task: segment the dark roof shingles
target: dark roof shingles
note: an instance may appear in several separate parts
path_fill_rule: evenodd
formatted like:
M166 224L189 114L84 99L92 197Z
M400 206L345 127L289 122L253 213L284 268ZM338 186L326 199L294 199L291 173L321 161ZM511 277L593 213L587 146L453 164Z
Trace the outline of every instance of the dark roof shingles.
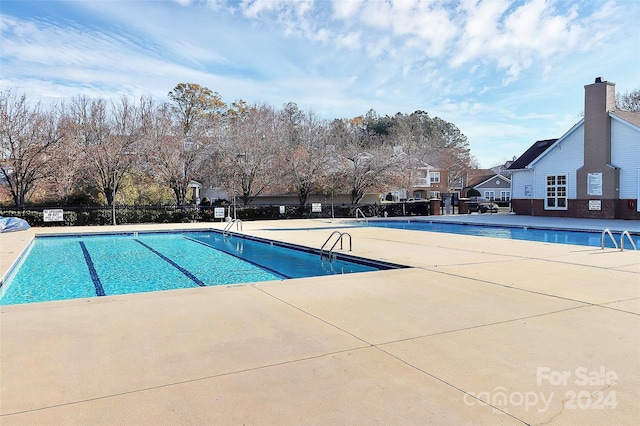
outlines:
M507 168L510 170L521 169L525 168L538 157L557 141L557 139L549 139L537 141L519 157Z

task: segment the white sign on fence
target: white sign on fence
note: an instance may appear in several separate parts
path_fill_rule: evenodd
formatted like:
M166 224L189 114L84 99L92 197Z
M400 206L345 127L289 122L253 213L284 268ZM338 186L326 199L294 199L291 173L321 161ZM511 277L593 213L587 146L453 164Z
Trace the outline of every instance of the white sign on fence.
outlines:
M318 213L322 212L321 203L312 203L312 212L314 213Z
M285 214L285 206L279 206L279 213L281 214Z
M63 213L63 209L52 209L48 210L43 210L43 218L44 222L63 221L64 221Z
M223 219L225 216L225 208L223 207L218 207L214 208L214 218L217 219Z

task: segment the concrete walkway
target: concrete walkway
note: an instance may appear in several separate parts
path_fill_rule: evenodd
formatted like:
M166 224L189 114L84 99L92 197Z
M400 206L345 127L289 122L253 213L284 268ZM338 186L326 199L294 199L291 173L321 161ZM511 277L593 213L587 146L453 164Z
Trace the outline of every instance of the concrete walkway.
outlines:
M352 228L353 254L408 265L407 269L272 282L241 286L214 287L0 307L0 424L123 424L256 424L275 425L326 424L388 425L463 424L595 424L637 425L640 418L640 252L595 249L587 247L366 227ZM244 233L319 248L339 221L315 220L244 222ZM0 235L0 276L4 274L35 233L52 232L50 228ZM223 227L219 223L160 227L171 228ZM160 228L147 226L120 226L106 231ZM63 229L55 232L99 230Z

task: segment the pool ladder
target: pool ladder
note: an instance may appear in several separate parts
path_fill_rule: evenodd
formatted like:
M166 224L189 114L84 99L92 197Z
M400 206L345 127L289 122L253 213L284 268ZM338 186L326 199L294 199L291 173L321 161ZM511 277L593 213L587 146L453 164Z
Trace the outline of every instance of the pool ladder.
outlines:
M320 250L320 258L323 259L325 252L325 246L327 246L333 238L334 236L338 236L337 237L331 246L327 253L327 257L330 262L333 256L333 251L337 244L340 243L340 249L343 249L343 240L346 235L349 241L349 251L353 250L352 249L352 239L350 234L346 232L334 231L327 239L322 246Z
M229 222L228 222L223 231L223 235L225 236L227 235L231 235L231 229L235 223L236 227L236 231L241 230L239 231L243 231L242 222L242 220L238 219L234 219Z
M356 208L355 213L355 218L357 222L358 220L358 215L360 214L365 223L368 223L368 220L366 216L360 208Z
M601 249L605 249L605 236L608 235L610 239L613 243L616 249L621 249L619 250L624 251L625 235L633 248L633 250L637 250L637 247L630 234L628 230L623 231L620 236L620 244L618 244L609 228L602 231L601 238Z

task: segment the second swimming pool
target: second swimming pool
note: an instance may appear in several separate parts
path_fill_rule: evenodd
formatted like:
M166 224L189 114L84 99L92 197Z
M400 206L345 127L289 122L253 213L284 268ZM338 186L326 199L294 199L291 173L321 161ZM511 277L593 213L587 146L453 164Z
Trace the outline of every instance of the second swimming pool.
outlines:
M238 236L230 237L214 231L201 232L159 233L142 233L37 237L10 273L0 289L0 305L71 299L194 287L223 285L380 270L402 266L341 255L330 261L307 249L288 247L280 243L259 241Z
M598 231L576 230L510 226L500 226L480 224L450 223L445 222L414 220L373 220L358 226L371 226L423 231L449 233L464 235L543 242L550 243L579 245L595 247L601 247L602 239L602 232ZM634 242L636 246L640 248L640 235L631 233L630 237ZM605 247L614 248L614 244L609 237L605 237ZM621 239L620 232L613 232L614 239L618 243ZM630 243L626 240L628 248Z

